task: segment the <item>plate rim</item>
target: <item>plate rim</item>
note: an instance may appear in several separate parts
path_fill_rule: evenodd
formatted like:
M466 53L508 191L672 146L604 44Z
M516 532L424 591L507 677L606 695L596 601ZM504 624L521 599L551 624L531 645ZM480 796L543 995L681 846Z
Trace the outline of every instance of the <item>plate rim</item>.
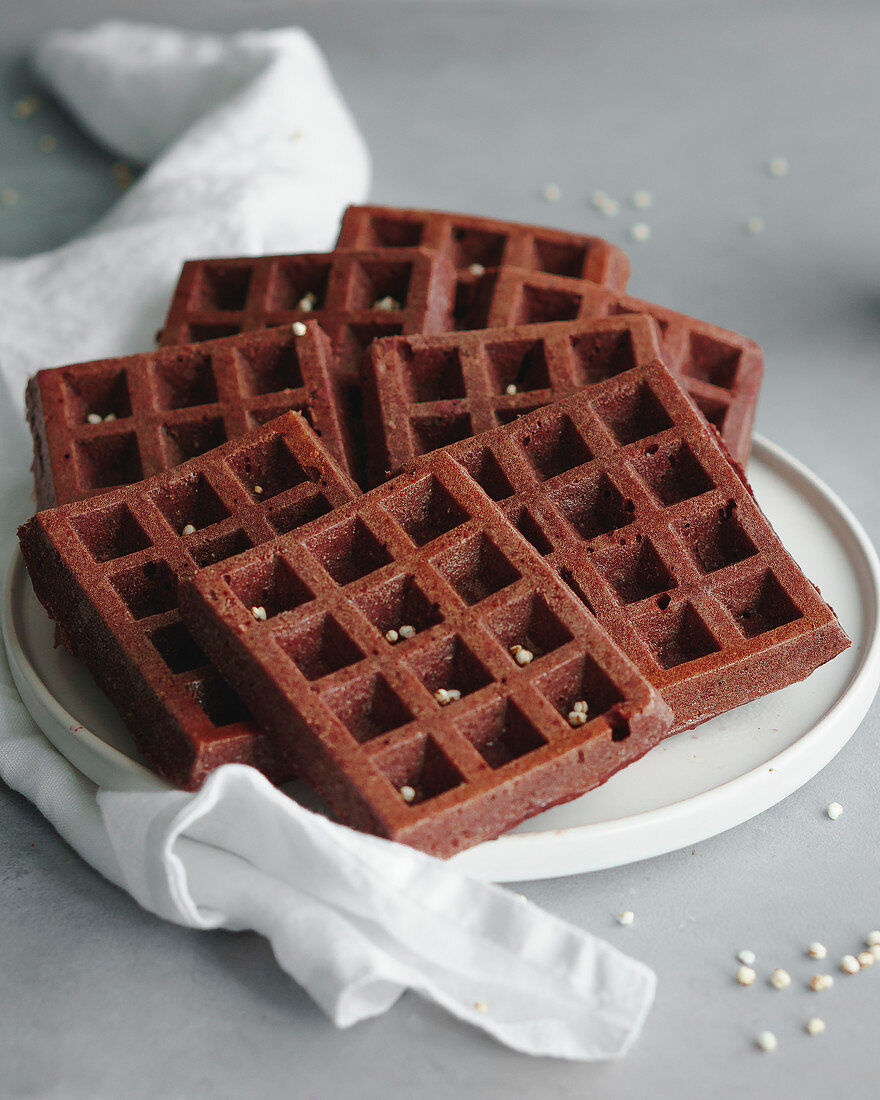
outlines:
M837 529L850 540L849 557L860 557L865 574L857 580L861 589L867 581L874 598L863 603L867 615L860 658L837 699L816 723L792 744L758 766L706 790L659 807L603 821L501 836L454 856L450 863L471 876L498 881L531 881L605 869L655 857L715 836L762 813L808 782L836 755L857 729L874 699L880 677L880 559L866 531L845 502L800 460L758 434L753 439L753 453L789 482L793 475L820 505L822 514L837 520ZM156 774L82 725L64 708L38 674L17 634L14 597L25 563L14 544L7 567L0 623L13 681L34 721L52 745L91 781L124 790L171 791L173 787ZM654 828L655 843L641 843L635 853L627 851L632 835L645 831L648 818ZM66 750L72 737L88 760L91 753L98 767L86 768ZM62 745L52 736L35 710L52 720ZM743 816L742 789L750 790L749 811ZM584 848L593 850L594 859L584 858ZM605 858L595 858L596 849L605 849ZM545 851L549 842L556 851ZM838 726L837 736L828 735Z

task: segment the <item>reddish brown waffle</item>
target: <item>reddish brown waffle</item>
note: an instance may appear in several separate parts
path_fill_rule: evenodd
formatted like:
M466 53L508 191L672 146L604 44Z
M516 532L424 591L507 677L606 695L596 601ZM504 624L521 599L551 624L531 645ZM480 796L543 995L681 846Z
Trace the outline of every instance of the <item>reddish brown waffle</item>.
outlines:
M586 279L618 291L625 290L630 268L625 252L601 238L485 217L425 210L375 206L350 206L345 213L336 247L360 249L417 246L436 250L449 258L460 275L467 277L477 271L506 265L558 275Z
M357 491L302 418L290 412L253 433L144 482L38 514L19 530L22 550L37 595L122 716L142 753L163 775L180 786L196 788L210 770L225 762L252 763L277 780L291 772L266 735L253 723L239 699L208 662L180 620L177 604L178 583L202 566L219 561L306 522L355 496Z
M585 386L655 360L660 352L656 323L645 315L626 315L589 321L564 322L431 336L390 337L375 342L361 363L370 483L380 484L421 454L496 427Z
M294 336L291 327L150 353L42 370L30 380L27 391L27 415L34 441L34 471L39 508L46 508L106 492L111 487L134 483L236 438L289 409L302 410L335 458L349 466L352 457L348 420L343 413L332 366L333 355L328 339L317 325L310 325L304 336Z
M445 453L463 466L577 594L672 707L676 730L694 726L713 716L803 678L850 644L832 611L785 550L716 439L660 361L615 376L478 437L452 444Z
M752 428L763 371L763 355L757 344L735 333L645 301L605 289L590 282L509 268L490 271L469 285L458 287L455 308L455 328L467 330L571 320L586 320L611 315L648 314L660 327L662 359L709 422L716 428L734 459L745 467L749 455Z
M448 331L452 326L451 314L455 291L455 271L445 258L425 250L401 248L281 256L194 260L185 263L160 338L163 345L180 344L301 321L318 321L333 343L337 353L337 367L341 375L355 377L358 359L366 346L376 337L403 333Z
M181 611L205 650L219 662L263 726L284 743L293 764L344 822L443 856L497 835L529 816L592 788L660 740L669 724L670 712L594 619L458 465L441 452L420 461L414 471L301 529L222 565L205 569L181 590ZM514 658L518 644L534 658L525 665ZM580 700L584 718L568 721Z

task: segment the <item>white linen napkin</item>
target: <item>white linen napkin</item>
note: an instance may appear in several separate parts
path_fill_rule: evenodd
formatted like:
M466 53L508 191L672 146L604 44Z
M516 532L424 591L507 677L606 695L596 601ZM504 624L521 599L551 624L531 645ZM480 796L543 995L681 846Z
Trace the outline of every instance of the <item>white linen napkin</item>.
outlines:
M55 751L33 723L12 686L6 661L0 658L0 777L31 799L81 856L153 913L192 928L256 929L269 938L279 963L340 1027L387 1010L406 988L413 989L519 1051L577 1059L619 1058L635 1040L652 1002L656 977L646 966L500 888L466 878L442 862L400 845L355 832L299 807L250 767L227 766L216 771L197 794L100 791ZM26 373L41 365L133 351L147 345L186 256L327 248L344 204L364 198L368 172L365 150L313 42L299 30L242 34L227 39L115 22L82 32L50 34L38 53L38 69L93 135L115 152L151 165L141 180L90 233L52 253L0 264L0 369L17 410ZM0 468L0 489L22 484L29 457L20 433L8 433ZM21 517L21 503L6 491L1 506L9 525Z

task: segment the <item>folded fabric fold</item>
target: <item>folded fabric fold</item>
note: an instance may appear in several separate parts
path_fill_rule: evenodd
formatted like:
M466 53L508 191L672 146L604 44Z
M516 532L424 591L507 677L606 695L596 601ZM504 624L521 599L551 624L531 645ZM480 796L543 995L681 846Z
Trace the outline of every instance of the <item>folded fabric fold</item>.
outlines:
M58 753L35 726L12 686L6 662L0 658L0 777L31 800L84 860L160 917L194 928L255 929L269 939L279 963L342 1028L386 1010L410 988L519 1051L578 1060L622 1056L637 1036L655 993L651 969L502 889L464 877L451 866L409 848L347 829L300 807L253 769L230 765L215 772L197 794L100 791ZM365 198L369 166L363 144L312 40L299 29L248 33L227 38L114 22L81 31L50 34L38 52L38 70L90 133L116 154L149 166L143 177L88 234L53 252L0 264L0 370L17 408L27 373L40 366L148 348L181 263L187 256L328 248L344 205ZM30 462L22 434L9 433L0 468L7 527L19 520L22 504L10 490Z

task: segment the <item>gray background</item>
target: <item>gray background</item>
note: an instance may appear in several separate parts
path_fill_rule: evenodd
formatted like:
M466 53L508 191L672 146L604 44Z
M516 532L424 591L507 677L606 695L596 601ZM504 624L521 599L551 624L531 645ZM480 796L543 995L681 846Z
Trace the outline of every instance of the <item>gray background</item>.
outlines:
M107 0L7 0L0 9L0 104L34 87L20 58L43 30L118 13L217 29L301 23L317 37L367 138L374 160L373 200L472 211L602 233L631 252L633 292L747 333L765 345L767 368L758 428L802 459L850 503L876 542L879 533L877 417L880 410L880 274L878 270L880 9L869 3L623 3L310 2L112 3ZM880 969L844 979L821 997L802 989L815 966L803 957L803 945L817 937L829 945L832 964L880 922L876 764L880 716L876 704L859 732L833 763L803 789L750 823L695 848L617 870L520 887L536 902L648 961L659 973L659 995L640 1042L620 1064L590 1066L516 1056L409 994L384 1017L340 1034L278 969L265 942L253 935L187 932L151 917L77 859L28 802L0 789L0 1095L20 1097L461 1097L762 1097L877 1096ZM0 209L0 256L51 247L87 225L114 199L108 159L51 106L29 124L14 123L0 110L0 186L15 186L23 197L15 209ZM732 983L735 952L751 946L764 966L787 965L796 981L785 993ZM639 187L654 192L654 209L604 221L587 204L596 187L624 199ZM772 1057L755 1051L752 1038L764 1026L776 1031L781 1045ZM627 228L642 217L654 228L650 243L630 244ZM791 160L790 176L772 180L763 166L776 153ZM829 1025L824 1037L807 1038L802 1022L818 1011ZM35 151L41 131L57 135L59 150L49 157ZM750 238L741 226L752 213L766 218L766 233ZM562 202L545 204L539 190L551 180L562 188ZM833 826L822 811L833 797L847 809ZM613 914L633 908L636 924L620 929Z

